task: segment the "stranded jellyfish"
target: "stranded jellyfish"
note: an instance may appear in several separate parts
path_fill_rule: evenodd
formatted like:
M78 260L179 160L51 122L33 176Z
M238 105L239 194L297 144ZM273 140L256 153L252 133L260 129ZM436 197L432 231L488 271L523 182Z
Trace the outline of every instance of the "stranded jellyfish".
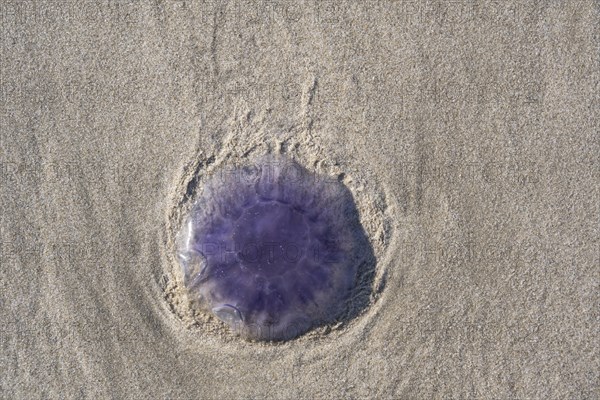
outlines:
M263 340L287 340L302 334L314 326L335 320L344 309L357 274L358 255L357 236L362 231L350 192L340 182L310 172L293 161L282 157L267 156L250 166L221 170L208 180L192 208L179 235L179 259L182 267L184 284L193 301L228 325L236 333L248 339Z

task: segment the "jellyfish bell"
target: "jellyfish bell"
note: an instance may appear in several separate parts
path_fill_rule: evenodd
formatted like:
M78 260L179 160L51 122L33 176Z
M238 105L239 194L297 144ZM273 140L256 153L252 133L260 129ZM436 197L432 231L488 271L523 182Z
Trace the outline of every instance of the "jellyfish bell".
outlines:
M294 161L280 156L265 156L254 164L231 169L224 173L216 173L205 185L194 204L179 234L178 253L186 288L193 299L242 337L257 340L288 340L303 334L314 326L333 321L343 310L357 272L357 255L356 234L359 224L352 197L342 184L334 179L326 179L310 172Z

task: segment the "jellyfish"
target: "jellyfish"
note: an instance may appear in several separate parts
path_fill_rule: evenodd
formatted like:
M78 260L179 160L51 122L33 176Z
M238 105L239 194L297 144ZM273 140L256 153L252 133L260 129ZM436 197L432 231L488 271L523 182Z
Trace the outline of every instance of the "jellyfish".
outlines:
M192 300L230 327L233 332L247 339L270 341L288 340L299 336L316 326L334 321L345 309L356 278L360 250L356 234L361 230L358 215L350 192L340 181L310 172L295 161L282 156L269 155L258 159L254 164L217 171L204 185L185 220L178 237L178 257L181 266L184 286Z

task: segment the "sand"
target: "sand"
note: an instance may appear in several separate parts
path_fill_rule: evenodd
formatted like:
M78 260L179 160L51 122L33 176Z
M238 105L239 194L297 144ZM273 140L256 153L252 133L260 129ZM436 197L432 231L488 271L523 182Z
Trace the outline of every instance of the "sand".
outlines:
M593 1L485 2L254 2L188 1L129 3L1 2L0 50L1 121L0 398L291 398L600 398L599 309L599 57L598 3ZM375 258L366 304L353 317L282 344L241 341L212 319L192 314L179 284L173 237L186 207L186 185L195 180L200 184L220 166L238 163L269 152L283 153L320 173L341 179L353 194Z

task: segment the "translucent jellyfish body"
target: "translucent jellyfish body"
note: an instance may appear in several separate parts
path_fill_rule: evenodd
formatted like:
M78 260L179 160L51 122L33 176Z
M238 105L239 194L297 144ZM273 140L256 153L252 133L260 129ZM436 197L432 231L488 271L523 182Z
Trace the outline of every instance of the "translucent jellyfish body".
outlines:
M248 339L267 340L287 340L303 334L313 326L336 318L344 308L357 273L357 258L356 233L359 229L357 214L349 191L336 180L325 179L309 172L293 161L278 157L265 157L252 166L226 170L216 173L204 186L179 235L179 259L182 267L184 283L192 299L231 327L234 332Z

